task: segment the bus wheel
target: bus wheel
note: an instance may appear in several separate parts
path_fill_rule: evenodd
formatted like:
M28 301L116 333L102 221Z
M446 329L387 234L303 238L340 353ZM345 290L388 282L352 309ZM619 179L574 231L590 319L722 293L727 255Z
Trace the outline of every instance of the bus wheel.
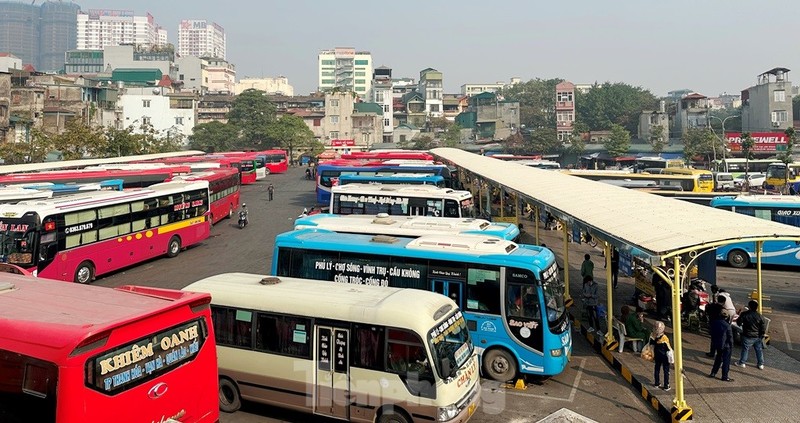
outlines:
M234 208L232 204L229 206L229 210L228 217L230 219L233 217L234 213Z
M403 413L391 410L385 410L377 420L377 423L410 423L410 422Z
M213 214L209 214L209 218L210 226L212 226L213 227L215 223L214 222L214 216Z
M241 406L241 399L237 386L230 380L222 377L219 381L219 409L228 413L232 413L238 410Z
M270 169L269 169L265 167L264 169L265 171L265 175L269 175L271 173Z
M491 379L502 382L512 380L516 377L517 369L517 364L515 358L509 353L502 349L494 349L488 351L483 354L483 361L484 373Z
M732 267L739 268L745 268L749 266L750 262L749 255L745 251L736 249L729 252L728 257L728 262Z
M173 236L168 243L167 256L171 258L176 257L180 253L181 247L181 242L179 236Z
M95 272L92 263L88 261L85 261L80 264L76 270L74 278L74 282L82 284L86 284L91 282L94 278L94 274Z

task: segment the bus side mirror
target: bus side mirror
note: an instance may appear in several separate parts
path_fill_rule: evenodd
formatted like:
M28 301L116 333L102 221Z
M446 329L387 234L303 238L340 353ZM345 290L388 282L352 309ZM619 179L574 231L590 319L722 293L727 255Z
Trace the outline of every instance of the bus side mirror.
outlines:
M443 375L441 375L445 378L448 378L452 376L453 370L452 361L448 358L446 357L441 359L441 366Z

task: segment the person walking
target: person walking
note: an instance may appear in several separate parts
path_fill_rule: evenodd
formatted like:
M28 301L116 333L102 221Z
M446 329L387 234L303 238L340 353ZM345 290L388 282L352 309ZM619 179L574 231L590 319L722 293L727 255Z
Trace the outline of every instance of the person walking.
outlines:
M739 360L735 365L744 368L748 360L749 350L751 346L755 349L758 368L764 370L763 347L762 340L765 335L766 328L764 319L758 311L758 302L752 299L748 304L747 311L741 313L736 321L738 325L742 328L742 348Z
M597 313L598 297L598 287L591 276L584 277L584 283L582 291L582 296L584 308L588 315L589 323L589 332L594 332L596 328L599 333L600 331L600 327Z
M715 359L709 377L714 379L721 366L722 372L722 381L732 382L734 380L728 377L733 346L733 335L730 323L719 315L710 322L710 332L712 347L712 351L715 351Z
M268 192L268 200L271 201L273 200L274 191L274 187L272 183L271 182L268 186L267 190Z
M660 387L666 391L670 391L670 366L668 354L672 349L668 338L665 333L665 326L663 322L656 321L653 334L650 336L649 343L653 346L654 364L654 386ZM663 367L664 384L660 385L660 374Z
M585 278L589 277L593 279L594 264L591 260L590 254L584 254L584 260L581 265L580 274L583 281L585 282L588 280Z

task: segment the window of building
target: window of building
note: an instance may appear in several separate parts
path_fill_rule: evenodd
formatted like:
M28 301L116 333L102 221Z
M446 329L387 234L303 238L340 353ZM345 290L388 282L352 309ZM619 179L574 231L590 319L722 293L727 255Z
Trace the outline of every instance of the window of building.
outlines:
M558 131L557 137L558 135L558 140L563 142L571 140L570 139L570 135L572 134L568 131Z
M573 101L573 93L571 92L557 92L557 101L560 102L569 102Z
M142 100L142 106L145 108L149 108L151 104L151 100Z
M365 93L366 91L366 87L364 86L356 86L354 90L359 93Z
M142 117L142 125L150 125L151 123L151 118L149 117Z
M331 99L330 102L330 106L333 107L339 107L339 100L337 99Z
M339 122L339 116L337 115L334 115L330 116L330 123L333 124L338 124Z
M323 79L321 80L322 84L335 84L335 79Z
M774 101L777 102L782 102L786 101L785 91L783 90L778 90L774 91Z
M183 123L183 117L175 117L175 124L178 125L182 125Z
M354 63L356 66L361 65L365 66L369 65L369 61L367 60L355 60Z
M366 83L364 79L356 79L355 82L357 84L364 84Z
M430 111L433 112L439 112L440 110L440 108L438 104L431 104L430 107Z
M366 72L360 71L354 72L355 76L359 76L363 77L366 76Z
M338 139L339 137L339 132L337 131L331 131L329 134L329 138L332 139Z
M391 119L387 118L385 119L384 120L384 125L385 127L389 127L391 124Z
M318 127L321 126L321 119L317 118L313 119L313 125L314 127Z
M379 103L382 103L384 99L384 92L382 91L376 91L375 96L375 101Z
M322 60L322 65L334 65L335 67L335 60Z
M788 115L787 111L781 110L777 110L773 112L772 113L772 122L784 122L788 121Z
M558 112L557 113L557 121L562 122L570 122L574 121L573 117L573 113L570 111L560 111Z

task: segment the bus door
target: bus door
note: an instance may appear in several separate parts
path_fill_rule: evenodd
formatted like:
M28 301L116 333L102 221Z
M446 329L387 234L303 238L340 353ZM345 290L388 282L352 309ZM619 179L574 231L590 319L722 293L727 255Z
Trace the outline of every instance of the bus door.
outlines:
M316 326L315 334L316 382L314 403L315 413L340 419L349 420L349 359L348 355L349 341L349 330L344 328L325 326Z
M461 300L463 296L462 292L463 282L457 281L450 281L435 279L433 279L433 291L449 297L460 307L462 307L462 303Z

